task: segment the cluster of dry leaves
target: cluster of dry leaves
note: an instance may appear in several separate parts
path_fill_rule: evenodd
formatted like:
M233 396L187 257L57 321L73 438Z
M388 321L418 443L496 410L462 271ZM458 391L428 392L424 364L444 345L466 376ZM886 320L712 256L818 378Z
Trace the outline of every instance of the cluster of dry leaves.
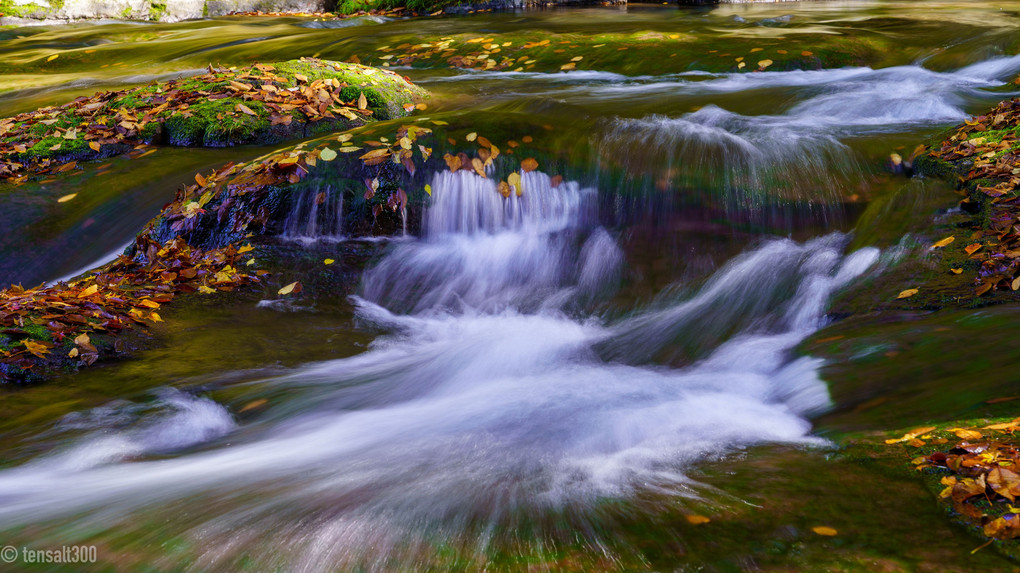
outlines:
M6 381L18 370L26 371L63 360L67 341L74 341L65 356L83 366L91 365L100 355L90 336L96 334L115 335L136 325L144 325L163 321L157 310L180 293L229 291L240 285L256 282L265 271L247 274L237 269L243 254L253 249L249 246L204 250L191 248L182 238L176 238L160 246L141 235L136 245L137 260L125 256L77 281L27 289L15 285L0 292L0 332L15 343L0 350L0 381ZM35 330L44 327L48 339L32 336L28 329Z
M1020 428L1020 417L1007 422L989 425L979 428L950 428L937 432L936 427L925 427L912 430L900 438L887 440L886 443L903 443L915 447L923 447L927 444L949 444L950 440L940 436L951 434L960 440L946 450L915 458L913 462L918 469L933 468L948 471L940 482L945 486L938 497L951 503L956 512L982 528L987 537L998 539L1020 538L1020 506L1016 499L1020 496L1020 450L1013 436Z
M950 163L959 169L958 184L971 189L971 195L964 202L988 201L991 207L987 226L973 234L970 243L963 247L967 256L981 264L975 283L976 294L981 295L993 289L1020 289L1020 161L1020 98L1002 102L987 114L975 117L962 125L938 147L928 150L931 156ZM947 247L949 243L941 244L944 240L934 244L933 248Z
M357 125L372 114L363 93L354 101L343 101L340 96L342 89L349 85L334 79L311 79L299 73L290 77L277 74L273 65L257 64L238 71L208 69L210 73L197 77L127 90L98 93L91 97L81 97L61 106L44 108L0 120L0 180L9 179L16 183L24 182L29 175L68 171L76 166L76 162L57 159L68 156L58 153L47 159L30 150L45 138L57 138L62 141L44 151L58 152L71 141L80 139L88 144L88 150L80 146L74 156L79 160L103 156L103 147L115 144L136 145L142 141L142 133L151 122L162 123L172 115L191 116L189 108L196 103L231 98L238 101L228 115L258 115L245 102L259 101L269 110L271 125L288 125L296 119L311 122L342 117ZM372 83L374 73L392 73L365 67L345 65L342 71L365 76L365 85ZM301 60L313 66L341 71L340 64L305 58ZM135 105L129 109L120 104L128 97ZM49 127L44 130L34 129L41 124ZM127 151L131 147L125 147L117 152Z

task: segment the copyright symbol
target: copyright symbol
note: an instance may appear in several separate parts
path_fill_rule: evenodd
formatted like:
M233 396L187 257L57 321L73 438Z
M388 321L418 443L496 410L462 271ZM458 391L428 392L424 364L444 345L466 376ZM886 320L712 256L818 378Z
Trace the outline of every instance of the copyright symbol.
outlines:
M13 563L18 557L19 552L17 548L12 546L4 546L0 551L0 561L7 563Z

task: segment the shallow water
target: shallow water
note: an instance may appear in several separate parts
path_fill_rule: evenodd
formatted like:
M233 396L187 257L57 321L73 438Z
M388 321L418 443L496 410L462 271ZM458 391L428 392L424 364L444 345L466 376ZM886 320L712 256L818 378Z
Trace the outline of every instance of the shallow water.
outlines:
M622 42L624 34L689 34L683 53L603 60L593 71L479 73L432 67L400 70L437 94L426 113L499 141L529 134L554 160L524 177L524 194L502 199L492 181L465 172L434 174L421 235L388 242L349 301L309 301L302 307L245 299L221 309L185 308L136 359L4 394L7 463L0 473L0 521L12 540L25 544L97 543L108 550L102 559L123 568L147 562L168 570L281 569L291 570L662 569L754 570L754 565L867 570L872 557L909 570L923 557L877 540L881 508L871 505L833 552L818 539L748 518L749 549L713 541L672 522L690 512L733 517L755 497L726 464L785 464L823 506L834 491L801 476L803 465L823 464L827 444L810 421L835 409L837 427L876 428L848 421L822 378L823 360L795 355L795 347L825 325L828 300L860 277L879 273L900 255L895 247L848 249L857 217L865 206L906 183L884 170L889 153L907 154L926 137L1011 94L1020 66L1017 15L1008 3L814 2L682 10L650 6L477 15L413 21L375 19L338 27L299 19L223 19L166 25L114 24L0 31L0 112L6 115L80 94L204 67L311 55L342 60L414 37L546 35L572 45ZM263 148L161 151L63 180L0 190L5 209L0 280L30 283L59 278L118 248L198 169L262 154ZM828 36L880 38L893 47L871 64L802 71L692 71L691 55L724 45L736 55L779 37L798 50ZM287 222L285 239L318 249L343 248L336 222L345 207L337 197L317 212L298 209ZM943 542L945 567L1005 567L992 553L971 557L967 540L937 527L910 544ZM787 491L768 502L777 523L805 529ZM929 517L910 515L895 530L923 530ZM925 507L924 492L910 491L909 504ZM54 200L74 188L80 197L58 205Z

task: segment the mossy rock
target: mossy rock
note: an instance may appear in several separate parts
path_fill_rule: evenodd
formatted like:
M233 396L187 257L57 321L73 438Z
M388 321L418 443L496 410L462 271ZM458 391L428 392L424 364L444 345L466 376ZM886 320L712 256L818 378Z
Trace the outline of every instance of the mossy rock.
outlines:
M124 91L99 93L90 98L81 97L63 106L44 108L0 121L0 179L22 179L32 174L48 172L64 162L99 158L122 153L141 143L187 146L223 147L245 144L269 144L349 129L372 121L404 117L415 110L415 106L429 97L429 93L395 73L361 65L314 59L302 59L273 64L259 64L236 70L211 70L205 75L157 83Z

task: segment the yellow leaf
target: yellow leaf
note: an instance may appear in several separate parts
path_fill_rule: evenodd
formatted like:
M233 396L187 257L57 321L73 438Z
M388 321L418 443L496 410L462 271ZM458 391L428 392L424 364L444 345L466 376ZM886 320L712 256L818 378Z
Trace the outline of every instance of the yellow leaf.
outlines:
M341 143L349 141L353 138L353 135L349 133L345 133L337 137L337 141L341 142Z
M81 345L90 344L90 339L87 333L84 333L74 338L74 343L77 345Z
M565 64L560 67L560 70L567 71L573 70L576 69L576 63L572 62Z
M918 289L914 288L915 289L908 289L903 291L898 294L897 299L901 299L908 298L918 293Z
M954 274L958 275L962 273L964 269L960 268L951 268L950 271Z
M765 59L758 62L758 66L763 69L768 67L772 65L773 61L769 59Z
M430 196L432 195L432 189L430 185L431 184L425 184L424 189L426 193Z
M521 196L523 194L523 190L522 181L519 173L515 171L510 174L507 179L508 184L513 188L517 196Z
M58 58L59 56L59 54L56 54L49 56L46 61L49 62L54 60Z
M833 536L837 535L838 531L832 527L824 526L815 526L817 527L812 527L812 531L818 535L827 536Z
M256 263L254 258L251 259L249 259L245 264L246 266L250 266Z
M323 160L328 162L333 160L337 157L337 153L333 150L328 147L326 147L321 150L319 154L319 158Z
M323 261L325 265L330 265L334 263L335 261L334 259L328 258Z
M24 340L22 343L30 353L40 358L45 358L52 346L52 344L30 340Z
M708 523L711 521L709 517L694 514L685 515L685 518L690 524L697 525Z
M93 284L80 292L77 296L77 298L86 298L95 294L98 292L98 285Z
M299 284L299 282L295 281L279 289L278 292L279 295L286 295L292 293Z
M948 431L953 431L956 436L961 439L968 440L975 440L980 439L983 437L981 433L976 431L967 429L959 428L955 428Z
M77 193L71 193L58 198L57 202L60 203L68 202L76 197Z
M743 62L740 62L737 67L739 68L737 69L742 69L747 65Z
M477 137L477 133L476 132L472 132L468 134L465 136L466 141L471 142L475 141Z
M249 244L246 244L239 248L237 252L240 254L246 253L254 250L254 247Z
M577 56L573 58L570 60L573 62L578 62L582 60L583 60L583 56Z
M196 183L200 186L204 187L207 186L207 182L205 178L200 173L196 173L194 178L195 178Z
M202 293L203 294L211 294L216 292L216 289L211 288L205 285L202 285L198 287L198 292Z
M77 347L75 347L70 350L67 357L73 358L77 357L79 355L79 351Z
M95 141L91 141L88 145L92 150L97 152L101 150L101 144Z
M248 107L243 104L239 103L235 107L236 110L248 115L257 116L255 112Z
M982 245L978 243L974 243L969 245L964 249L967 255L970 255L982 248Z
M358 108L361 110L366 110L368 107L368 103L363 91L359 96L358 101Z
M149 316L150 319L155 322L163 322L162 317L161 319L160 315L155 312L151 312Z

